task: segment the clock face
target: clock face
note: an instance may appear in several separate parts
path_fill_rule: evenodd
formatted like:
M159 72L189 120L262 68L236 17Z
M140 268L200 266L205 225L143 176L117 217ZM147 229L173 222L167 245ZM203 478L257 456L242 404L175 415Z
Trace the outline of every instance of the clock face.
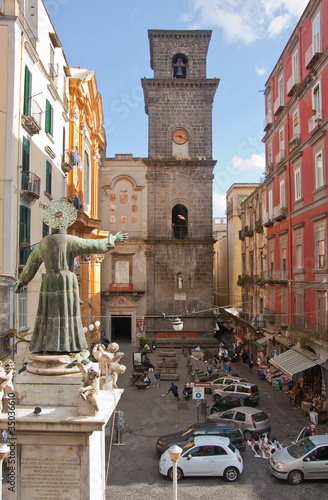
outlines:
M186 130L181 128L177 129L173 132L173 141L177 144L181 144L179 145L186 143L188 139L188 134Z

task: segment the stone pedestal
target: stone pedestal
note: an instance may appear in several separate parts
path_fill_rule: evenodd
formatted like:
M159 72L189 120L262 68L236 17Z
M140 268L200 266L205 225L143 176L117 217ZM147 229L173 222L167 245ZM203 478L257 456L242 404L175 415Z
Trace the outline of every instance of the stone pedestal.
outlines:
M79 416L77 406L81 376L69 376L49 377L24 373L18 376L15 385L15 392L10 395L9 408L12 413L0 414L0 429L8 429L9 425L16 430L10 442L12 466L11 483L3 484L3 500L103 500L105 488L105 426L112 414L124 390L99 391L100 411L94 416ZM42 411L37 415L34 411L37 405Z

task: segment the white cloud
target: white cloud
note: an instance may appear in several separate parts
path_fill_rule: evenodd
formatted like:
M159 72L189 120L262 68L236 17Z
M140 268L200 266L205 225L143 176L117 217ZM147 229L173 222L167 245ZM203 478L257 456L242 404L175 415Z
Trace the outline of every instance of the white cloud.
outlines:
M273 38L276 36L285 29L289 27L291 23L291 16L288 14L284 15L282 15L274 18L272 22L270 24L268 28L268 34L269 38Z
M225 194L220 194L216 192L213 192L213 211L216 217L223 217L225 216L226 206L226 198Z
M264 76L267 72L267 69L263 67L264 68L258 68L256 65L254 68L256 73L260 76Z
M246 159L240 158L242 157L234 156L232 159L233 168L238 170L241 171L246 171L256 169L254 170L259 170L263 172L265 168L265 157L264 153L262 154L252 154L250 158Z
M273 38L289 27L291 23L296 23L308 2L307 0L212 0L190 0L188 4L189 10L185 11L181 16L181 20L186 23L190 29L217 27L223 31L225 39L230 43L243 43L247 45L255 41L266 37Z

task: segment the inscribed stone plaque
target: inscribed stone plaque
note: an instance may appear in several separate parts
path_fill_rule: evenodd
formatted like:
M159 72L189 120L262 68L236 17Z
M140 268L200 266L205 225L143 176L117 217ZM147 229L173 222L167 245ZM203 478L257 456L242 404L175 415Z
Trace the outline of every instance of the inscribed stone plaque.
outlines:
M21 499L36 500L81 500L81 460L78 446L47 446L23 445L21 449L21 474L20 481Z

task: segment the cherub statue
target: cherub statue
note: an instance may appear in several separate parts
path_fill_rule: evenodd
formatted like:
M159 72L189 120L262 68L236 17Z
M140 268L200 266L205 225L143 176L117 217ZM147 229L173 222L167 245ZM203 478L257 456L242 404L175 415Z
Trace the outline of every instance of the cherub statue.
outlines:
M3 366L3 361L0 361L0 412L2 411L3 405L2 401L4 396L9 394L9 393L13 392L13 384L12 379L15 366L12 360L8 359Z
M120 359L123 357L124 353L118 352L119 346L117 343L113 342L107 347L106 351L101 343L95 345L92 351L94 358L98 361L99 365L100 373L102 377L105 381L103 388L107 390L111 390L113 388L117 388L117 384L118 374L125 372L126 368L124 365L119 364Z
M99 408L98 395L98 379L100 375L98 370L95 369L91 364L88 369L88 365L86 366L78 362L77 365L82 374L82 379L83 387L80 388L80 395L83 399L91 404L95 411L99 411L100 407Z

